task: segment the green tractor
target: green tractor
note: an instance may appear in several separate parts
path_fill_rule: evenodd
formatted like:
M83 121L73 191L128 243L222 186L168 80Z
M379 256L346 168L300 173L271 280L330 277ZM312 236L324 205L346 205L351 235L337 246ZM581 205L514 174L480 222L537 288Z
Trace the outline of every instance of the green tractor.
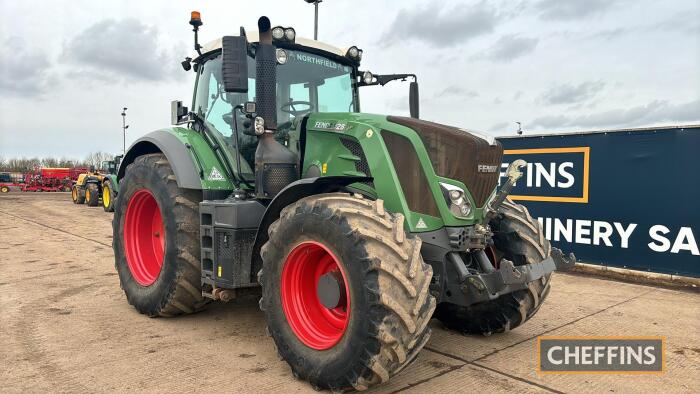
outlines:
M117 174L123 155L116 155L113 160L103 161L102 166L103 178L101 184L100 190L102 205L105 212L113 212L114 210L115 203L119 189L119 184L117 178Z
M155 131L136 141L127 152L118 173L120 189L113 222L115 263L126 298L138 312L152 317L194 313L213 300L225 300L262 292L259 304L281 358L287 361L296 377L309 381L314 387L334 390L365 389L386 381L411 362L429 340L432 317L458 332L488 335L513 329L533 316L549 293L552 271L572 267L575 259L550 246L539 224L524 207L505 198L521 173L522 159L510 165L505 182L498 191L502 146L489 136L418 119L418 86L412 74L376 75L359 70L362 51L354 46L345 51L323 43L297 37L293 28L273 27L265 16L258 21L259 31L224 37L203 46L198 43L199 13L192 14L197 55L182 62L183 68L196 73L192 110L172 102L172 127ZM412 117L361 114L359 88L412 77L409 102Z

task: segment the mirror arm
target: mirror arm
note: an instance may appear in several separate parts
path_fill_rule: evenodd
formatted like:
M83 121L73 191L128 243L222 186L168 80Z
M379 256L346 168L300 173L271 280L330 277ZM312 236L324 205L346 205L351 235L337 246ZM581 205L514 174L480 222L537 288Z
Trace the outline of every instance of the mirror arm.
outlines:
M392 81L397 80L406 81L407 78L413 78L413 82L417 82L417 76L414 74L387 74L385 75L374 75L375 81L368 84L361 80L359 82L358 86L374 86L378 85L383 86Z
M389 82L396 80L400 80L404 81L408 78L413 78L414 81L417 82L417 76L414 74L388 74L386 75L375 75L378 84L382 86L386 85Z

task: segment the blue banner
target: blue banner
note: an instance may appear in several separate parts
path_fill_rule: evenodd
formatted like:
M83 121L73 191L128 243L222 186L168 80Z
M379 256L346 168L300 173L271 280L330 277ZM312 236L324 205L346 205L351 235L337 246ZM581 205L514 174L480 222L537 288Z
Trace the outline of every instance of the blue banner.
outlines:
M528 207L531 214L539 220L552 244L566 252L573 251L580 262L687 276L700 277L700 172L700 126L681 127L535 136L503 137L499 139L505 149L501 173L502 177L509 163L520 157L528 163L523 176L511 192L512 199Z

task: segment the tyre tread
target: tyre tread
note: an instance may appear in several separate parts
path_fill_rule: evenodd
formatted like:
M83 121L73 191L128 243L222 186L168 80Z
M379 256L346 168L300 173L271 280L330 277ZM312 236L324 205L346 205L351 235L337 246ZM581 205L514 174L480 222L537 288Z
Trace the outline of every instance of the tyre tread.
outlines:
M432 267L424 263L420 254L421 239L417 237L407 236L404 229L404 217L386 211L383 200L371 200L361 196L342 193L334 193L306 197L283 209L278 220L268 228L270 239L260 250L264 262L272 248L284 247L277 235L282 222L292 219L294 215L314 214L327 218L336 223L347 223L351 229L348 235L365 248L368 257L360 263L366 264L365 274L367 278L376 276L376 288L371 280L367 279L363 288L374 295L375 300L371 308L380 311L381 318L372 319L369 337L360 345L365 346L372 341L379 343L379 349L369 352L370 346L364 359L357 359L345 375L341 386L320 380L318 376L301 376L315 386L337 390L355 389L363 390L386 381L412 360L430 336L430 329L427 325L435 308L435 299L427 292L432 275ZM288 361L295 372L295 363L300 362L292 357ZM265 273L260 273L259 278L264 288ZM260 306L269 307L263 298Z

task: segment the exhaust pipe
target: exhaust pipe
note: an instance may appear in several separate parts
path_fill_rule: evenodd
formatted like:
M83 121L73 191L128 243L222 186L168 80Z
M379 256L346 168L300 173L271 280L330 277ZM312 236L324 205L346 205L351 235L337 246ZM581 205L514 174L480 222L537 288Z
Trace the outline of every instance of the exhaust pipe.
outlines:
M299 178L298 156L276 140L274 136L277 129L277 105L276 101L277 73L276 49L272 43L271 24L267 17L263 16L258 20L259 36L259 41L255 56L256 64L256 113L264 122L264 132L260 135L255 157L255 175L256 197L262 199L272 199L285 187Z
M271 25L270 20L265 16L261 16L258 21L259 35L259 42L255 57L256 61L256 111L258 116L264 119L264 124L265 130L275 132L277 125L276 84L276 63L275 48L272 42Z

